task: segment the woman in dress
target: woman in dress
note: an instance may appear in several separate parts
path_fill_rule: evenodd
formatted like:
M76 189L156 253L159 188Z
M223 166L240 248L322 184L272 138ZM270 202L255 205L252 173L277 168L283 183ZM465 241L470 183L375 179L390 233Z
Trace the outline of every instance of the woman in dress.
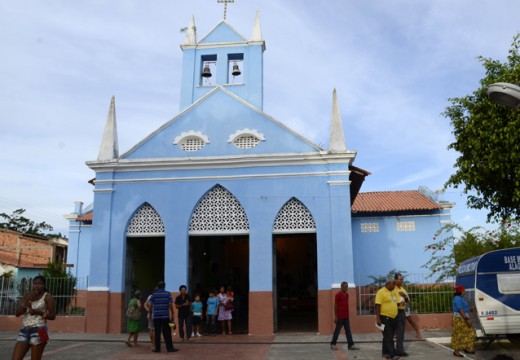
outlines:
M133 340L134 346L138 346L138 336L141 329L141 324L140 317L135 320L127 317L127 330L129 334L126 342L125 342L128 347L132 346L130 342L133 336ZM132 298L129 302L128 307L130 309L137 309L140 315L141 312L142 305L140 300L141 294L140 290L136 290Z
M474 354L474 344L476 336L475 331L473 328L469 314L469 306L467 302L464 298L465 288L461 285L455 286L455 293L453 299L453 312L452 326L453 328L452 333L451 346L454 350L453 355L457 357L465 357L459 352L463 349L465 353Z
M19 331L17 341L12 356L12 360L22 360L25 356L29 349L31 349L31 360L38 360L42 359L43 352L49 339L46 321L55 319L55 303L53 298L48 292L46 288L46 281L45 277L39 275L33 279L31 292L25 294L20 305L16 310L15 317L23 316L23 326Z
M218 309L218 320L221 321L222 331L222 335L226 335L225 328L225 322L228 326L228 334L231 335L232 333L232 321L233 301L234 301L233 297L232 292L226 293L225 287L221 285L219 293L217 297L219 302Z

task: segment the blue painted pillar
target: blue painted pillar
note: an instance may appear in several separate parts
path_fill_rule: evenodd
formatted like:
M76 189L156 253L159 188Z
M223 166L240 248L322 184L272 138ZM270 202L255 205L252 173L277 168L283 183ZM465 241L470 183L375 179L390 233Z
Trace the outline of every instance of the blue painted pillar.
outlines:
M332 264L332 285L338 284L342 281L347 281L351 284L354 284L354 269L352 239L351 217L350 208L350 192L349 181L343 180L329 180L330 202L331 230Z

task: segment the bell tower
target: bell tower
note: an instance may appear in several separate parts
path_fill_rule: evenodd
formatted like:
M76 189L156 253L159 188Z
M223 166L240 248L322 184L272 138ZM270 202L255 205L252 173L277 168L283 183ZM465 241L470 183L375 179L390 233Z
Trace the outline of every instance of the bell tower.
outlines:
M197 38L197 30L193 16L186 32L186 38L181 47L183 54L183 62L180 105L180 110L186 108L217 87L223 87L259 109L263 110L263 53L265 49L265 42L262 38L259 13L257 12L251 37L247 39L241 35L223 18L210 32L199 40Z

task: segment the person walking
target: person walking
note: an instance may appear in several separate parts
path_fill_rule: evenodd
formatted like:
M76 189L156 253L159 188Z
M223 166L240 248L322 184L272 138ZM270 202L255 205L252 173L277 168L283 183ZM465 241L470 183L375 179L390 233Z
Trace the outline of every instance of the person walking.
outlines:
M393 291L395 287L395 280L389 277L386 281L385 286L380 289L376 294L375 302L376 318L376 324L381 329L383 334L382 351L383 358L395 360L400 359L395 348L393 338L395 334L396 324L396 318L398 313L397 300Z
M150 341L150 345L152 350L155 349L155 331L153 321L153 316L152 309L150 301L152 294L150 294L146 300L144 304L144 307L147 312L147 320L149 332Z
M133 346L135 347L139 346L138 343L138 336L141 329L141 312L142 306L140 298L142 293L138 290L136 290L133 295L128 305L127 318L127 331L129 334L127 339L125 343L128 347L132 346L130 341L133 337Z
M186 285L180 285L179 290L180 294L176 297L175 302L175 306L178 310L178 324L177 324L181 341L190 340L192 333L191 299L191 297L187 293L187 289ZM185 330L186 332L186 338L185 335Z
M152 352L161 352L161 332L168 352L175 352L180 350L175 348L174 347L171 334L171 329L169 325L170 321L173 322L174 318L173 300L170 292L166 291L164 281L160 281L157 286L157 290L155 290L150 298L150 304L153 315L155 334L155 347Z
M398 300L397 301L398 313L396 319L396 347L397 355L403 357L409 356L409 354L405 352L404 347L404 340L406 321L406 305L409 301L408 294L403 285L404 278L401 273L396 273L394 277L395 283L395 289L394 287L395 296Z
M33 278L31 291L24 295L21 303L17 308L15 314L17 318L23 315L23 326L19 331L16 344L12 356L12 360L22 360L31 348L31 360L38 360L42 359L43 353L49 339L48 330L46 323L47 320L54 320L56 316L55 311L55 301L46 288L46 280L44 276L39 275Z
M452 331L451 346L454 350L453 355L457 357L465 357L459 352L463 349L466 354L475 354L474 345L476 334L471 322L469 315L469 307L468 302L464 299L465 289L462 285L457 285L455 288L455 293L453 299L453 306Z
M351 332L349 318L349 306L348 283L344 281L341 284L340 292L338 291L335 296L334 311L334 323L336 324L333 336L330 344L332 350L336 350L337 339L338 339L342 327L344 328L347 340L348 348L350 350L359 350L359 348L353 345L354 343Z

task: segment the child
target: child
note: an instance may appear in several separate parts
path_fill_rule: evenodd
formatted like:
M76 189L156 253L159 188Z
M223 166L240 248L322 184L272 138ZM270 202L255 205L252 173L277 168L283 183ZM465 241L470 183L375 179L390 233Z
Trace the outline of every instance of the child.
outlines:
M199 331L200 327L200 323L202 316L202 312L203 304L200 300L200 295L196 295L194 301L191 305L192 315L193 334L194 336L198 336L200 337L201 335Z
M208 331L208 334L211 334L212 336L216 336L216 324L217 310L219 303L218 299L215 296L216 290L212 290L209 294L209 297L207 301L206 318L206 323Z

